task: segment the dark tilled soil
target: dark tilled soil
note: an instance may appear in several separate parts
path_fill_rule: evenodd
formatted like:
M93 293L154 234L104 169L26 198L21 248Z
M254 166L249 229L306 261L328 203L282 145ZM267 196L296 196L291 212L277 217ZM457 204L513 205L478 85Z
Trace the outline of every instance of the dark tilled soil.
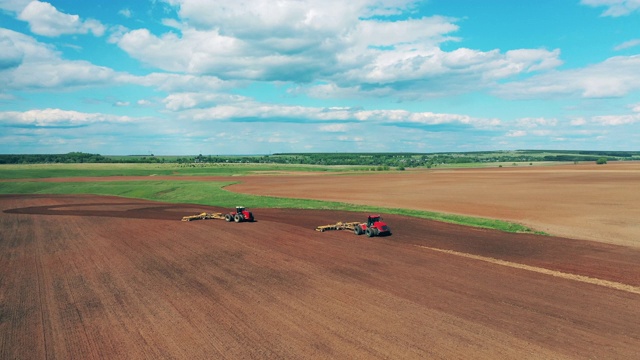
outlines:
M404 358L521 358L605 358L625 359L640 358L640 294L633 292L640 288L640 249L564 238L504 233L383 214L394 235L382 238L359 237L348 231L315 232L315 226L344 221L364 220L366 214L326 211L252 209L257 222L236 224L218 220L180 222L182 216L205 212L222 212L226 209L107 197L34 195L30 196L0 196L0 359L172 358L176 359L247 358ZM506 266L482 259L495 259L603 281L597 284ZM613 289L607 282L625 284L630 290ZM446 254L429 248L456 251Z

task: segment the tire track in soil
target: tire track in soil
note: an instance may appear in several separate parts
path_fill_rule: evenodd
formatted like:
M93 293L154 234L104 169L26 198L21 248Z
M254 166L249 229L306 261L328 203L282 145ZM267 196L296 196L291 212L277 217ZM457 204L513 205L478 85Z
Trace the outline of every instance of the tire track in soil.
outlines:
M636 287L631 285L579 275L561 272L533 266L487 257L481 256L449 250L435 248L426 246L416 245L416 247L433 251L473 259L499 265L548 275L565 279L577 281L589 284L596 285L640 295L640 287Z
M45 313L44 304L46 304L45 300L44 285L44 271L42 267L42 261L41 252L39 246L36 246L34 253L34 262L36 271L38 287L37 285L38 294L41 326L42 327L41 332L42 342L44 354L49 354L47 346L48 341L47 338L47 334L45 324Z

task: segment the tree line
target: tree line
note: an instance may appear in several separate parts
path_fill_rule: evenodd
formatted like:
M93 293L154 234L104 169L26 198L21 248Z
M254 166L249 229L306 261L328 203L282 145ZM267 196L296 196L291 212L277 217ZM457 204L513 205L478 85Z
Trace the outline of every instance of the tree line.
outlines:
M313 165L351 165L401 168L420 167L430 167L445 164L470 164L474 163L556 161L561 162L596 161L603 158L608 161L627 160L640 160L640 152L604 151L572 151L517 150L513 151L446 153L278 153L270 155L249 155L243 156L221 155L171 156L138 155L124 156L105 156L98 154L75 152L64 154L14 154L0 155L0 164L36 164L59 163L171 163L182 164L205 163L219 164L224 163L304 164Z

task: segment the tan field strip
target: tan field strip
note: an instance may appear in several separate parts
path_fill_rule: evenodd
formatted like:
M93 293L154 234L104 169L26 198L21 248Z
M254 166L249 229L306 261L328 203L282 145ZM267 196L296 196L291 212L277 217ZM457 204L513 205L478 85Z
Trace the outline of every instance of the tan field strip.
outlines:
M436 248L419 245L414 245L417 247L443 253L477 260L508 267L525 270L538 273L565 279L577 281L623 291L635 294L640 294L640 287L633 286L617 282L599 279L586 276L567 273L513 262L503 260L450 250Z
M640 248L640 161L629 161L597 165L589 164L546 166L523 166L504 168L466 169L420 169L382 173L348 174L336 175L332 174L267 176L245 176L237 184L226 187L230 191L249 194L337 201L375 206L433 211L513 221L556 236L595 241Z

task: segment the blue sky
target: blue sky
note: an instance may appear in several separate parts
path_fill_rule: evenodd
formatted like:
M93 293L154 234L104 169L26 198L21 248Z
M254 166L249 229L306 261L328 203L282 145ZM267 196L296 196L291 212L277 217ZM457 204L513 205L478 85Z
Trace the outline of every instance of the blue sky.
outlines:
M0 153L65 153L75 151L112 155L145 154L165 155L268 154L282 152L430 152L529 149L640 150L640 0L424 0L296 0L260 1L147 0L59 1L0 0Z

